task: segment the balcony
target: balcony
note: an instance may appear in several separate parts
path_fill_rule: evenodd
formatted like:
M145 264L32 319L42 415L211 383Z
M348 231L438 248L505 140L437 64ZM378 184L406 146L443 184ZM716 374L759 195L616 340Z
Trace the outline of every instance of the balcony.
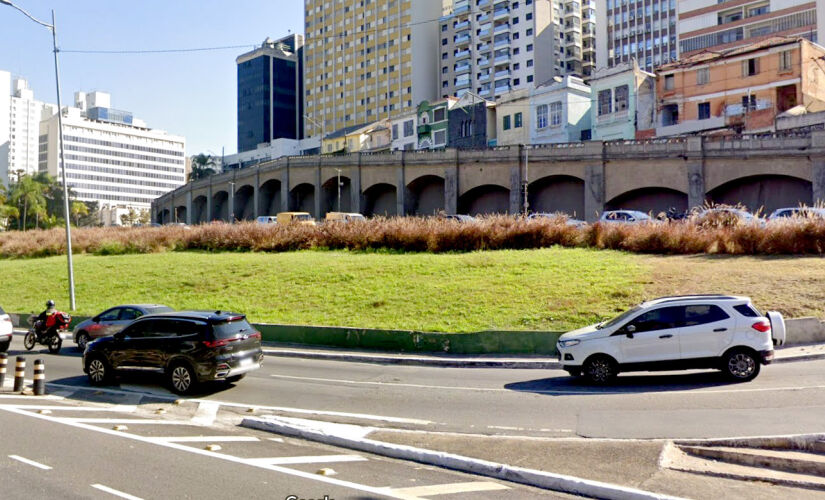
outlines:
M477 51L479 53L483 53L488 51L492 48L490 42L485 42L485 43L478 46Z
M464 64L462 65L456 65L454 71L455 74L458 75L462 74L469 73L472 67L468 64Z
M503 69L505 70L500 70L495 73L495 78L498 79L508 77L512 74L511 73L509 69Z
M454 30L457 32L462 30L463 29L469 28L470 24L468 20L457 23L454 27Z
M459 61L467 58L470 57L471 53L469 50L464 50L456 52L454 56L457 61Z
M486 82L490 80L490 74L488 73L484 73L479 76L478 81L479 83Z
M496 95L509 92L510 88L509 81L508 82L499 84L497 81L494 91Z
M491 91L490 87L485 89L482 89L479 93L480 96L484 97L490 95Z
M456 90L468 89L470 86L470 81L468 78L467 80L463 80L455 82L455 86Z
M494 34L508 33L508 35L510 31L510 27L509 23L506 23L502 24L496 25L493 31Z
M454 15L460 15L468 13L470 11L470 7L468 4L464 4L456 7L453 12Z
M490 20L490 18L489 14L484 14L477 19L477 23L482 24ZM479 7L483 6L481 5L483 4L479 4ZM487 3L485 0L485 4Z
M483 29L479 30L478 35L481 38L486 38L490 36L492 32L490 28L485 28L487 29Z
M419 136L424 135L429 135L432 129L430 124L422 124L417 127L417 132Z
M494 21L506 19L509 19L510 16L509 9L505 8L503 9L499 9L494 11L493 14L493 19Z
M503 64L505 64L509 65L511 59L509 54L504 54L506 55L500 55L495 57L494 62L495 66L499 66Z
M465 34L465 35L456 36L454 40L454 43L458 46L462 46L470 43L470 38L469 34Z
M478 63L478 67L480 68L484 68L490 65L491 62L490 59L485 58L485 59L480 60Z
M494 48L498 49L501 48L509 48L510 44L510 42L509 38L505 38L507 39L502 39L494 42Z

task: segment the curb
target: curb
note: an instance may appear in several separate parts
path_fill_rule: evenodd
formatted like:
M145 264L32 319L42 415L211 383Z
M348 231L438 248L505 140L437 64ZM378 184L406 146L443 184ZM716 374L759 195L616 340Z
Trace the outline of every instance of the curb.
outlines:
M796 362L809 361L825 359L825 353L817 353L815 354L803 354L781 358L775 358L771 364L778 364Z
M492 462L447 453L365 439L364 435L368 434L372 429L353 425L320 423L308 420L279 417L267 418L244 418L241 426L290 436L366 452L387 457L417 462L527 485L540 488L605 499L624 500L674 499L674 497L617 485Z

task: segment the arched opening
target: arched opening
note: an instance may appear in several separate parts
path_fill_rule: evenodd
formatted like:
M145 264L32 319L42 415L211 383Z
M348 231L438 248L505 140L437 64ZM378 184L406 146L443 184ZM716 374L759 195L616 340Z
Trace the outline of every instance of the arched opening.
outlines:
M201 224L207 222L208 218L207 209L207 197L202 195L194 198L192 202L192 224Z
M250 220L254 219L254 188L250 185L245 185L235 190L233 209L234 213L232 215L233 220Z
M528 194L529 208L531 212L548 213L562 212L570 216L582 219L586 217L584 210L584 196L585 190L584 181L575 177L563 175L557 175L540 178L528 185Z
M314 218L318 216L314 213L315 199L315 194L314 185L307 183L302 183L293 188L290 193L290 209L293 211L307 212L313 215Z
M259 189L259 215L275 215L281 211L281 182L275 179L271 179L262 184Z
M687 194L671 189L662 187L648 187L629 191L617 196L605 204L605 210L636 210L647 213L651 213L655 216L662 212L666 212L673 207L679 212L685 212L688 208L688 198Z
M510 198L510 190L501 186L495 185L482 185L468 191L459 197L458 204L458 209L459 213L472 215L487 214L503 214L509 212Z
M365 202L364 215L369 216L377 215L384 216L392 216L397 215L396 187L392 185L381 183L372 186L364 191L364 198Z
M170 210L168 209L162 209L158 215L158 221L156 221L160 224L165 224L169 223L171 218L170 215Z
M228 204L228 193L225 191L220 191L214 194L213 193L212 208L212 213L211 220L221 220L227 222L229 221Z
M182 223L186 223L187 219L187 211L186 206L176 206L175 209L175 214L173 222Z
M762 208L763 212L767 214L778 208L787 207L794 207L802 204L811 205L813 200L812 183L808 181L794 177L778 175L764 175L740 178L724 184L708 192L707 197L708 201L718 204L736 205L741 203L750 211L754 212Z
M408 184L409 195L409 211L410 215L432 215L445 209L445 182L444 178L433 175L425 175L414 180Z
M351 182L349 177L344 176L340 176L340 199L339 198L338 182L339 177L335 176L327 180L322 186L323 197L322 200L322 216L328 212L352 212L351 193Z

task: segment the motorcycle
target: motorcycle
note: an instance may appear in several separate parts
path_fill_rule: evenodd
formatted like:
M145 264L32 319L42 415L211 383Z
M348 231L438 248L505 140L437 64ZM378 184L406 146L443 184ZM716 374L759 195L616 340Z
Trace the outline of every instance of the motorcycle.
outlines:
M24 337L24 346L27 350L31 350L38 344L47 346L50 353L54 354L59 352L62 346L62 339L61 334L67 332L71 321L71 317L68 313L58 311L50 315L44 320L37 320L37 316L33 315L29 317L29 324L32 326Z

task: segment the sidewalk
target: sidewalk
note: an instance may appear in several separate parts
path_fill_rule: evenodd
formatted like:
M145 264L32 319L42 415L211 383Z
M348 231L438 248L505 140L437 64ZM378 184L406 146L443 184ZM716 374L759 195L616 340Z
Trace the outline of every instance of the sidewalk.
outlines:
M547 370L562 369L556 357L525 355L465 355L422 353L390 353L317 346L297 346L265 342L263 348L265 355L270 356L336 361L387 364L474 368L542 369ZM825 359L825 344L808 344L810 345L790 346L776 349L774 364Z

